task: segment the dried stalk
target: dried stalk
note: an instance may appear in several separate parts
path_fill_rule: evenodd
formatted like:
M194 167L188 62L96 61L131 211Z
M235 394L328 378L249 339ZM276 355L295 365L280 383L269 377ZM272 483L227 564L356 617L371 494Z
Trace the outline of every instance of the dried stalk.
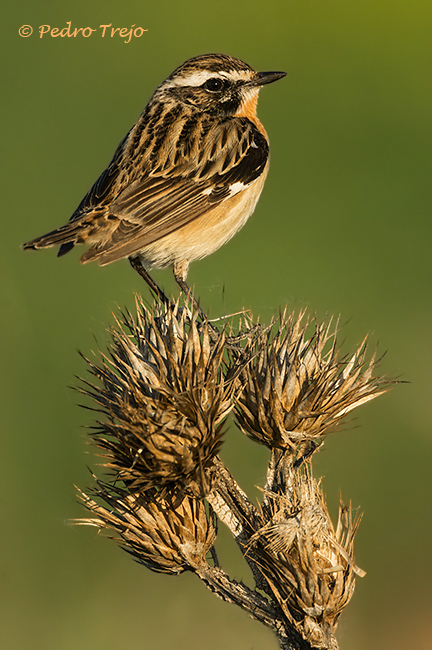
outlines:
M228 345L223 332L210 338L208 324L199 322L189 304L167 308L156 303L151 310L138 301L136 319L127 312L111 331L112 346L97 362L88 362L96 383L84 381L80 391L94 400L100 418L90 435L111 475L103 482L97 480L90 496L80 490L80 497L92 516L75 522L112 531L119 544L150 570L172 574L191 570L221 599L236 604L274 631L283 650L338 649L335 633L339 617L352 596L356 578L365 574L354 562L353 543L361 518L341 502L336 529L331 522L321 486L312 476L312 456L348 412L385 391L390 381L374 376L375 356L368 360L365 340L350 357L341 357L337 342L337 326L308 320L304 315L282 314L276 331L257 328L246 313L237 329L250 328L251 335L241 344L232 323ZM234 408L237 426L251 439L272 449L262 501L255 507L219 458L226 418ZM215 516L229 528L254 576L255 590L232 579L219 567L215 547L216 537Z

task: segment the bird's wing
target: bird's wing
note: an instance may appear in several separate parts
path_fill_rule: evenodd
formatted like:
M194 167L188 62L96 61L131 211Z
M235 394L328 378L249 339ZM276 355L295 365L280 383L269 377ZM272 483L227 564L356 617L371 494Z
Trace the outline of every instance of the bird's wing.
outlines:
M235 118L210 129L200 143L198 150L194 154L186 149L176 164L154 164L152 173L145 173L120 192L108 207L108 218L113 229L109 238L94 246L83 256L82 261L98 259L103 263L132 255L144 247L192 221L214 207L247 187L261 175L268 161L268 144L266 138L251 121L245 118ZM108 168L85 199L81 208L92 208L106 191L110 181L113 177ZM111 165L116 164L115 157Z

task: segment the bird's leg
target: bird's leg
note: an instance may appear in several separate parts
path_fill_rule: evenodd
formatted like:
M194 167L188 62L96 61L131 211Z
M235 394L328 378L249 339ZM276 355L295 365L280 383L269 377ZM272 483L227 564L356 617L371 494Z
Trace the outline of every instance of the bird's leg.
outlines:
M202 309L185 280L187 274L188 264L185 262L174 266L174 277L181 289L191 300L196 310L198 311L202 321L208 323L210 337L213 342L217 341L220 335L219 329L209 321L208 317ZM152 278L143 265L139 257L130 257L129 261L132 267L146 282L154 294L168 307L173 306L169 299ZM236 336L226 338L226 344L228 348L237 349L241 349L238 343L253 334L255 334L256 327L250 330L243 332Z
M145 269L139 257L129 257L129 261L133 269L138 272L140 276L144 279L152 291L167 307L171 307L171 302Z
M186 282L186 280L189 264L186 259L185 261L174 263L173 270L175 279L181 289L191 300L195 308L198 312L203 322L207 322L209 330L209 334L212 341L216 342L220 336L220 332L218 328L210 322L207 315L200 306L194 295ZM255 334L258 325L250 330L243 332L236 336L230 336L226 337L226 346L232 349L241 350L240 343L243 340Z
M208 323L210 337L215 341L220 337L220 333L218 328L210 323L207 315L200 306L193 293L186 282L186 279L189 266L189 262L185 260L181 262L175 262L173 266L173 271L175 280L187 297L189 297L194 307L198 312L202 321Z
M174 262L173 269L174 277L177 283L180 287L183 292L190 298L194 307L199 313L203 321L208 320L208 316L204 312L200 306L193 293L186 282L186 280L189 264L186 259L185 261L179 262Z

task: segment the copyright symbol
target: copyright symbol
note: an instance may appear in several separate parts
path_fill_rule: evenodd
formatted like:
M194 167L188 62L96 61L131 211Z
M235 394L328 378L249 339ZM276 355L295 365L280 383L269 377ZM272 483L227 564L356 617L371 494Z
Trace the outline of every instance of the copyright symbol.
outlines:
M33 32L33 28L29 25L23 25L19 28L18 32L21 37L30 37Z

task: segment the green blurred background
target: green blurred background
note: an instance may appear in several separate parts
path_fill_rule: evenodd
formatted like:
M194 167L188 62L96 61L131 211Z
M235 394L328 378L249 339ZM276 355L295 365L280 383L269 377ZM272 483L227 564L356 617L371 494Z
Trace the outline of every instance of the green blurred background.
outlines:
M192 266L190 281L213 316L247 307L266 321L282 306L307 307L320 316L341 313L347 350L369 333L385 355L380 371L410 381L361 409L347 429L332 436L315 462L334 515L340 494L366 513L358 536L356 559L367 572L340 623L338 639L343 650L430 648L431 515L430 494L431 161L432 143L431 59L432 7L430 0L414 1L243 2L112 2L38 3L17 1L3 16L3 170L2 305L2 372L1 607L3 647L13 650L67 650L130 647L149 649L229 648L271 650L277 647L271 633L230 605L218 601L193 576L165 577L150 573L93 530L67 526L66 519L83 515L72 484L87 485L92 461L82 425L91 424L91 415L75 406L79 396L68 388L86 369L76 350L88 353L106 342L105 328L118 306L132 306L134 292L149 293L125 261L106 268L78 264L79 250L57 261L54 251L22 253L21 243L65 223L157 86L179 63L194 55L216 51L238 56L260 70L287 70L287 78L261 92L259 114L272 141L272 163L266 187L253 218L233 240L214 255ZM253 492L263 481L267 453L231 429L223 453L244 488ZM111 23L116 27L143 26L149 32L125 45L120 38L38 38L38 25L63 28L69 20L75 28ZM250 576L225 531L219 532L223 566L235 577L250 582ZM169 270L154 275L170 291L175 289ZM17 31L24 23L36 28L32 37L21 38Z

